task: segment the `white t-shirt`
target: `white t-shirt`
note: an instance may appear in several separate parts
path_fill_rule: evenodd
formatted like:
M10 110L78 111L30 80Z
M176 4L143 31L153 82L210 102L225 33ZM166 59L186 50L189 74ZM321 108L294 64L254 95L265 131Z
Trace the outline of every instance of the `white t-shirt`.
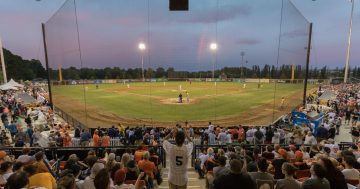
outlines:
M360 175L359 171L353 168L354 169L346 169L342 170L343 175L344 173L345 179L358 180L360 179Z
M187 184L188 178L187 173L189 157L190 157L193 149L193 143L191 142L186 145L182 145L181 147L171 144L166 139L163 143L163 147L168 156L170 165L169 168L168 178L169 182L175 185L179 186L183 186Z
M314 145L317 144L316 138L312 135L310 136L306 135L305 138L304 144L310 145Z

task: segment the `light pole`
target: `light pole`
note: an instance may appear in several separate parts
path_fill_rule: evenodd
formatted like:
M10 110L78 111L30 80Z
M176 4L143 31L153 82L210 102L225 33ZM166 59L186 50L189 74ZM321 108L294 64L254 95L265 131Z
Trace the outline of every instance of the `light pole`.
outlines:
M217 47L217 43L211 43L210 46L210 50L214 52L215 53L215 57L213 61L212 78L212 81L215 81L215 67L216 55Z
M243 51L241 51L240 54L242 58L241 61L241 72L240 81L242 77L243 79L244 75L244 70L243 72L244 66L244 60L245 52Z
M7 83L7 76L6 71L4 58L3 49L1 38L0 39L0 60L3 76L3 82L6 83Z
M138 44L138 47L141 52L141 58L142 72L142 79L143 83L145 81L144 72L144 54L143 52L145 51L146 47L145 43L142 43L142 42Z
M351 0L352 5L350 18L349 31L348 40L348 44L346 58L345 68L344 79L344 83L347 83L348 79L349 65L350 56L351 40L352 31L353 19L354 5L354 1L356 0Z

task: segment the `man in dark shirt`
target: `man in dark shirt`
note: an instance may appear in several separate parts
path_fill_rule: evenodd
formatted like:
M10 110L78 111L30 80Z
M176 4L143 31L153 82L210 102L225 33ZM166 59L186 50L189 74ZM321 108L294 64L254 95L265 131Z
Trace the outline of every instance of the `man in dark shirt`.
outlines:
M329 134L328 135L328 130L323 126L325 125L321 125L317 130L317 136L316 134L318 141L325 140L327 139Z
M255 183L247 173L243 173L242 170L243 166L243 162L244 161L235 159L230 161L230 173L228 174L223 175L218 178L215 179L213 183L214 185L214 189L256 189L256 185Z

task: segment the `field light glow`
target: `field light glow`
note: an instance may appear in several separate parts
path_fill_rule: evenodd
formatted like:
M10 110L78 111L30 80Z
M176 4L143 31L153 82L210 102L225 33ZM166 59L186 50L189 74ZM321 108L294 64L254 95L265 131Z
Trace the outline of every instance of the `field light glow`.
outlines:
M146 45L143 43L139 43L138 48L141 50L145 50L146 49Z
M210 45L210 49L215 51L216 49L217 51L217 44L215 43L211 43Z

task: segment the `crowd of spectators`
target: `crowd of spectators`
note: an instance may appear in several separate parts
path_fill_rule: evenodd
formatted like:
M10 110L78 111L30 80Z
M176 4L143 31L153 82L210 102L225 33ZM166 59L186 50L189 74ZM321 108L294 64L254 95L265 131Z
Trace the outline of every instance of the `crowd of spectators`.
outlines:
M301 188L307 189L318 188L344 189L360 183L360 154L358 143L360 135L359 120L360 94L358 85L340 85L336 86L323 87L308 97L307 102L313 104L310 109L299 109L306 113L312 111L325 115L320 125L316 128L313 124L291 125L291 129L278 125L272 125L264 127L252 126L246 126L222 127L209 122L208 126L203 128L194 128L187 121L182 127L179 123L175 128L125 127L120 124L109 128L99 128L92 130L72 126L67 123L53 121L53 111L49 108L40 107L36 109L27 108L16 98L14 93L7 92L1 96L1 117L4 128L1 132L1 145L23 147L23 154L17 158L10 156L4 151L0 151L0 185L9 188L98 188L152 188L162 183L160 155L158 146L162 146L169 156L169 188L187 188L187 165L189 157L193 151L193 145L221 145L216 147L204 148L196 158L195 167L200 179L204 179L207 188L258 188L262 186L273 187L277 189L288 188L292 189ZM111 139L119 139L122 146L135 145L139 147L135 150L127 149L125 153L120 154L108 149L99 154L89 149L87 157L80 160L75 153L70 155L64 164L48 160L44 152L32 150L28 147L37 146L40 138L40 131L48 131L49 146L70 147L78 140L81 147L90 146L106 148L111 146ZM351 127L352 144L349 149L340 150L339 145L334 142L335 136L340 134L340 127ZM322 103L319 99L324 90L331 90L336 92L336 99L327 100L326 104L329 109L320 108ZM34 122L39 119L43 119L48 122L43 126L34 127ZM60 166L60 171L54 169L54 165ZM260 145L267 145L264 150ZM246 148L250 144L252 148Z

